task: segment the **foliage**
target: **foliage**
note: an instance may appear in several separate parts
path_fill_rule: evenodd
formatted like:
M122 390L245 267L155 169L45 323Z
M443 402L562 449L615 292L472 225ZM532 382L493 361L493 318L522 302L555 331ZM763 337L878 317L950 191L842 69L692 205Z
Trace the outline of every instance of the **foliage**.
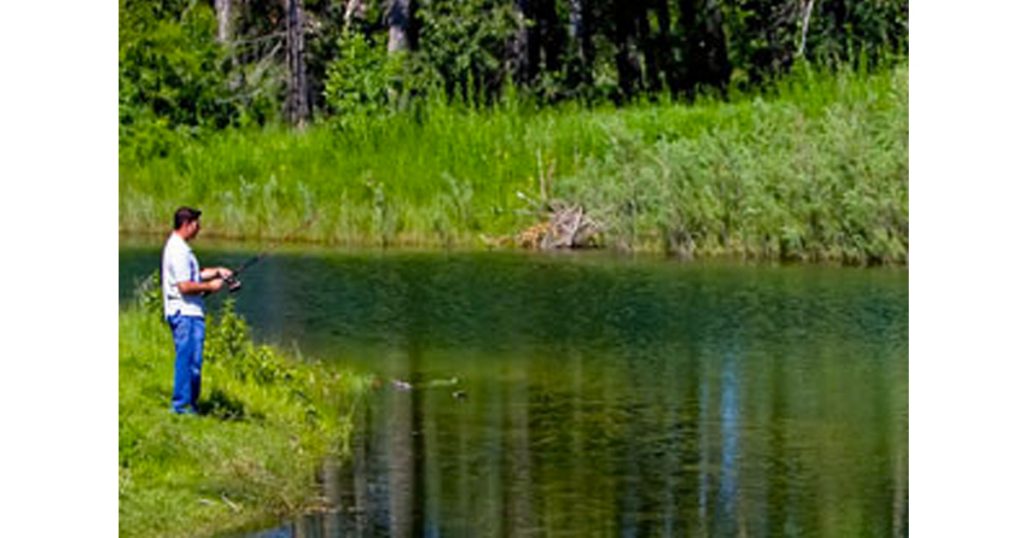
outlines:
M393 109L389 104L398 87L401 65L400 56L388 56L385 42L374 43L361 33L347 32L339 40L340 56L328 65L324 95L325 103L332 112L334 122L343 129L359 125L369 119L381 119L389 115Z
M211 363L223 363L240 382L252 382L262 386L273 385L286 388L299 402L309 404L309 399L306 394L316 389L299 375L296 365L291 365L272 346L255 344L251 339L249 327L243 318L235 312L234 298L226 298L222 304L219 314L210 326L206 357ZM307 414L314 416L320 414L315 406L307 406ZM307 369L312 367L307 363ZM323 373L315 371L310 373Z
M230 124L239 112L231 103L223 72L224 54L214 41L216 22L210 9L206 6L183 2L150 3L121 0L119 32L119 93L122 148L130 144L130 157L141 158L166 154L173 146L177 138L195 136L203 127L222 128Z
M518 2L510 0L434 0L417 3L406 29L413 37L411 51L387 54L384 47L388 37L386 4L362 1L362 14L346 20L346 8L359 3L306 0L302 2L306 45L305 57L314 106L320 114L339 117L340 124L350 126L352 116L374 117L427 96L489 106L525 96L545 105L571 99L592 104L612 99L619 103L640 97L695 97L702 89L735 87L744 90L767 86L803 61L826 67L860 63L875 68L896 62L908 51L908 6L906 0L818 0L732 0L724 2L623 2L619 0ZM274 122L283 104L286 75L283 3L263 0L232 4L232 42L216 42L217 25L209 3L192 0L120 0L119 52L122 156L139 159L168 154L180 141L226 127Z
M490 97L498 94L508 81L507 48L517 29L517 20L512 9L513 3L493 0L443 0L431 2L418 12L421 22L419 48L410 58L425 75L426 79L444 90L445 94L463 102L483 104Z
M241 73L232 70L231 50L216 41L217 20L208 3L182 0L120 0L119 21L119 102L121 159L141 160L166 155L175 148L210 132L230 127L265 122L276 117L277 95L273 93L253 94L250 87L237 81Z
M163 304L163 294L161 284L161 276L159 270L155 270L147 277L136 283L133 294L135 301L135 305L142 311L162 316L164 311Z
M741 86L764 83L790 71L798 63L805 15L809 21L803 58L819 65L838 66L860 62L874 65L888 62L907 53L908 7L906 0L877 0L868 2L849 0L831 0L817 1L811 6L808 1L740 0L723 3L724 25L731 38L729 42L730 63L736 68L732 78ZM814 8L807 14L808 6Z

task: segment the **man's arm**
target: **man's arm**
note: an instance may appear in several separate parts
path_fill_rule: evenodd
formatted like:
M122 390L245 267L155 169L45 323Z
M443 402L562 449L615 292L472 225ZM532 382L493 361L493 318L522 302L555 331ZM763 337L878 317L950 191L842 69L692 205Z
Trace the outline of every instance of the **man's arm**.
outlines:
M204 282L181 281L177 285L180 291L184 295L191 295L205 293L207 292L212 293L218 291L223 287L224 281L220 278L214 278L208 281Z
M208 293L213 293L219 291L224 285L224 279L228 278L233 274L232 270L222 267L200 269L200 278L202 282L183 281L178 283L178 287L182 294L186 295Z
M223 279L229 278L233 273L231 270L223 267L216 267L212 268L205 268L200 271L200 276L201 280L206 281L218 278Z

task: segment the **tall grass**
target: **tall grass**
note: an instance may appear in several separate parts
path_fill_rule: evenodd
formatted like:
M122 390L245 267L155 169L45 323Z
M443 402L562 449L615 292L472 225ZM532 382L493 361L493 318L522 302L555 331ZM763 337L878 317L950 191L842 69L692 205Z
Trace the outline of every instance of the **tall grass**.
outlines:
M706 100L694 104L640 103L624 108L585 109L574 104L538 110L512 105L484 110L434 101L417 110L339 131L324 123L298 133L274 127L258 131L229 131L183 146L169 156L144 162L122 161L120 169L120 221L125 231L166 231L173 208L184 203L203 208L208 232L247 238L280 237L315 214L317 221L297 238L332 243L471 245L481 236L510 235L538 220L521 197L557 197L582 204L606 220L605 244L630 249L663 249L688 255L738 254L786 258L902 262L907 252L908 87L905 65L876 73L841 70L833 74L800 69L767 94L733 96L727 102Z
M907 82L905 69L880 76L866 76L848 73L832 79L808 71L786 82L777 99L756 99L728 104L707 104L694 110L671 108L657 120L672 124L704 123L703 131L682 136L645 139L643 132L623 126L611 131L614 142L609 153L591 160L580 172L561 181L561 194L588 207L607 228L606 238L624 249L661 249L684 256L705 255L732 255L807 260L833 260L851 263L906 263L909 246Z
M119 482L120 535L125 536L204 536L250 524L309 507L317 497L316 472L326 456L344 456L352 421L347 417L356 398L366 389L367 379L308 363L300 363L271 348L251 343L245 323L229 309L216 320L209 320L201 406L207 410L202 416L185 417L173 415L168 408L173 375L173 349L169 331L158 314L138 306L122 311L119 317Z

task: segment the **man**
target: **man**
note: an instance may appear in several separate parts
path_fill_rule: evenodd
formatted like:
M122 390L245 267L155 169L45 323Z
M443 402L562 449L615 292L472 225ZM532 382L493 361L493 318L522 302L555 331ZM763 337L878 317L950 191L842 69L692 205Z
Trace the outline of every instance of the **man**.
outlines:
M200 390L203 346L205 337L204 305L203 295L220 291L233 272L222 267L200 269L198 262L187 242L195 238L200 229L200 211L187 207L181 207L174 213L174 229L165 243L162 260L162 281L165 316L173 336L175 348L175 375L171 405L173 413L184 414L197 414Z

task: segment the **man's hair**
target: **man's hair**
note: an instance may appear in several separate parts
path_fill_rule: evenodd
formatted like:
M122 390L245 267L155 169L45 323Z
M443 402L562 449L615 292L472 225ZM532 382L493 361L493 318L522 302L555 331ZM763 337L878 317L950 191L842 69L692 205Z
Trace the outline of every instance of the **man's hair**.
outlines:
M183 206L178 208L174 214L174 230L178 230L185 224L199 219L202 211L189 207Z

